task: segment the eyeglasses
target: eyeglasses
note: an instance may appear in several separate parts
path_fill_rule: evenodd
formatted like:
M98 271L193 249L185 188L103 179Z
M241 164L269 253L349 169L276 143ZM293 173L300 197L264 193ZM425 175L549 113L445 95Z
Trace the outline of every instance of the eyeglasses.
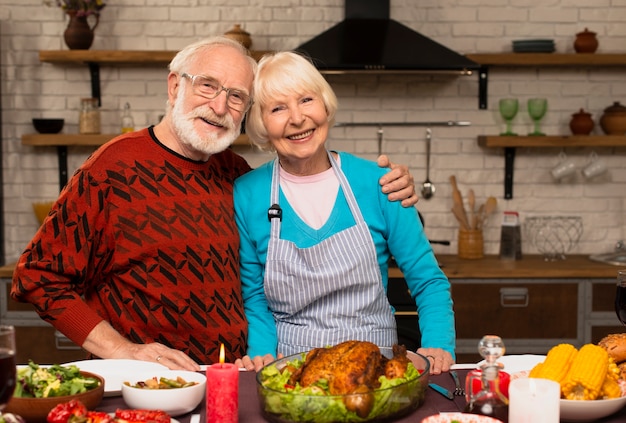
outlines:
M215 99L222 91L226 92L227 98L227 105L232 109L244 113L248 110L251 104L251 99L249 95L239 90L222 86L219 82L212 78L200 75L193 75L186 73L182 73L180 77L189 78L196 93L208 99Z

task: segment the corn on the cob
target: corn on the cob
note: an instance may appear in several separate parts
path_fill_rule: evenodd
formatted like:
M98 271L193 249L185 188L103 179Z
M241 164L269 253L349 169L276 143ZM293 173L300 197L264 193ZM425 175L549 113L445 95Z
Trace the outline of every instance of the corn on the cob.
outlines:
M618 382L613 378L607 375L605 379L601 389L601 393L599 399L606 399L617 398L621 396L621 388Z
M536 365L529 374L529 377L534 378L543 378L552 380L558 383L563 382L578 351L572 344L560 344L550 349L544 362Z
M621 375L621 371L620 369L615 362L613 358L609 356L608 363L608 368L607 377L610 377L617 381L620 379Z
M608 371L608 355L605 349L593 344L585 344L578 352L563 383L561 385L563 394L567 399L574 400L594 400L599 396Z

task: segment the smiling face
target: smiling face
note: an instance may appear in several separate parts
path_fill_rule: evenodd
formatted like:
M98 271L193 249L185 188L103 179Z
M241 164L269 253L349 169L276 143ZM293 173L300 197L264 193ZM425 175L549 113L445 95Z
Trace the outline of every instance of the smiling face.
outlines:
M277 96L262 107L262 119L267 131L268 139L277 152L282 167L289 172L295 174L314 174L326 170L328 166L325 144L327 139L329 128L328 114L320 96L312 93L306 93L300 94L294 93Z
M191 80L180 73L173 72L169 75L171 114L171 126L178 139L173 149L195 160L206 160L211 155L222 151L232 144L240 133L241 124L245 111L235 110L227 105L227 91L222 91L213 99L206 98L194 87ZM237 50L229 46L217 45L198 53L184 71L189 74L207 76L217 81L224 87L238 90L249 95L252 88L253 72L247 59Z
M253 143L264 149L276 150L282 168L295 175L309 175L319 173L330 167L326 152L326 142L330 128L333 124L337 105L337 99L330 85L313 65L305 58L293 52L280 52L267 56L260 60L255 81L255 101L248 115L246 123L246 131Z

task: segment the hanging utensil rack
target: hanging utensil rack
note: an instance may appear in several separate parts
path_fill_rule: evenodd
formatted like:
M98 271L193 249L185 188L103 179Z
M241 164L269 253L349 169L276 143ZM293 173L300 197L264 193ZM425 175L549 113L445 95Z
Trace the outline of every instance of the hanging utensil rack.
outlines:
M425 127L443 127L466 126L470 126L472 122L466 121L455 121L450 120L446 121L435 121L391 122L344 122L336 123L334 127L378 127L378 154L382 154L383 127L387 126L406 127L404 126Z

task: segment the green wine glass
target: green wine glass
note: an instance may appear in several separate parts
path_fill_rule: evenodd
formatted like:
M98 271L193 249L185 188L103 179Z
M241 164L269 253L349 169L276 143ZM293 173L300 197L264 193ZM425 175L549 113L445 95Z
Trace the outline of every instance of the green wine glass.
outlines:
M504 136L513 136L518 135L512 131L512 120L516 115L518 111L519 105L518 99L512 98L505 98L499 100L499 111L501 115L505 121L506 125L506 131L500 134Z
M545 134L541 132L539 127L541 119L545 116L547 109L547 100L544 98L530 98L527 104L528 108L528 112L533 121L534 125L534 131L528 135L535 136L544 136Z

